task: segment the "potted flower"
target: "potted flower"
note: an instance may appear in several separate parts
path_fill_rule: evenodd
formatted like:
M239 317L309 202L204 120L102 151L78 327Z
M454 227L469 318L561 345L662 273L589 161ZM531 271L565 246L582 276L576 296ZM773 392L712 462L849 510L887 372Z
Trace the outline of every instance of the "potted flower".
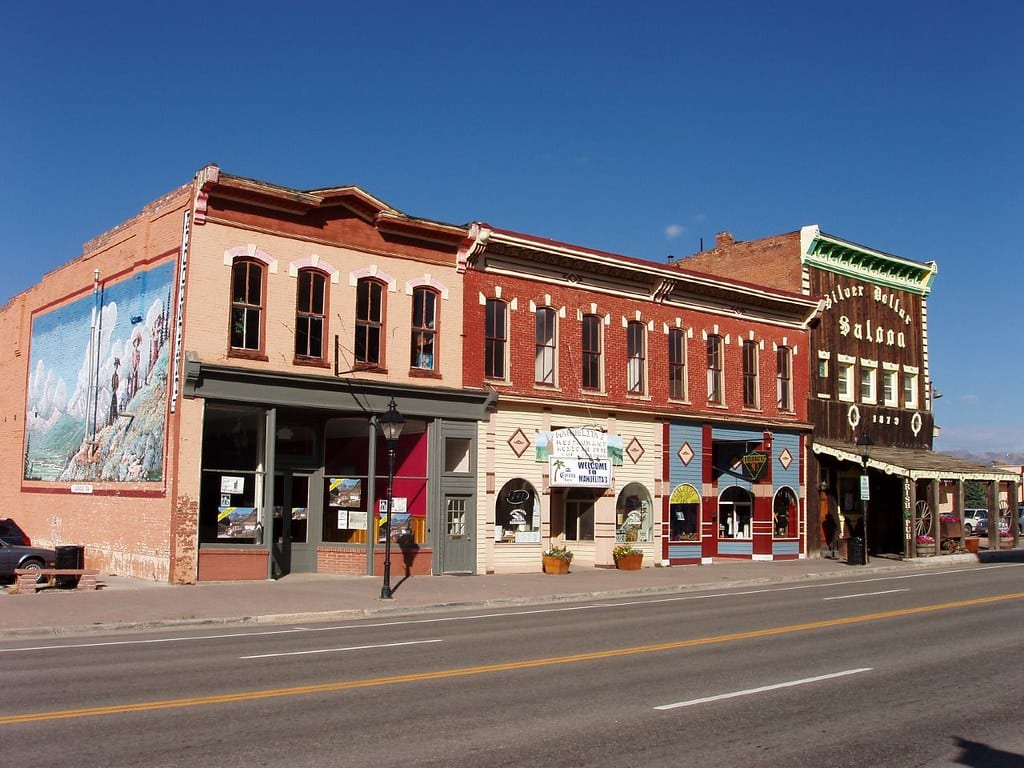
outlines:
M639 570L642 565L643 552L635 548L630 544L624 543L616 546L613 550L613 556L617 570Z
M552 544L550 547L542 552L543 571L547 574L567 574L573 557L573 552L565 547Z
M917 552L918 556L935 555L935 538L928 534L921 534L916 537Z

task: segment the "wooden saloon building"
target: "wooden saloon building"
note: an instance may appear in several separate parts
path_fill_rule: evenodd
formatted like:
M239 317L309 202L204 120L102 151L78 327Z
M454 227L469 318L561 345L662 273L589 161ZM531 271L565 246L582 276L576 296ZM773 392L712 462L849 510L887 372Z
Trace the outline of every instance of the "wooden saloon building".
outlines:
M932 407L935 396L929 368L927 298L938 269L935 262L921 263L878 251L822 232L817 226L806 226L795 232L746 242L736 242L728 232L718 234L715 247L679 262L687 267L719 275L755 274L767 285L823 298L822 320L811 331L807 414L814 427L808 460L808 484L817 491L808 495L808 516L821 524L809 527L809 549L841 555L852 538L862 538L868 554L893 554L912 557L940 550L944 539L948 549L963 544L959 525L942 526L942 518L962 520L965 480L978 480L989 485L990 510L994 519L1001 498L1009 499L1008 518L1016 519L1015 475L935 453L932 449L935 424Z

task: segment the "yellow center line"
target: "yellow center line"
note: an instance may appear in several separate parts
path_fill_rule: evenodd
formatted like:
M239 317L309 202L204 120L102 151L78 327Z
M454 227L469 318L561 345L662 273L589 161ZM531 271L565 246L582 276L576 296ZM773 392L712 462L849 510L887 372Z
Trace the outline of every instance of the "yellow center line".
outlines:
M0 725L5 725L199 706L321 693L486 674L605 659L774 636L886 619L1022 599L1024 592L1019 592L973 599L922 606L736 633L600 651L402 675L235 693L153 701L127 704L0 716Z

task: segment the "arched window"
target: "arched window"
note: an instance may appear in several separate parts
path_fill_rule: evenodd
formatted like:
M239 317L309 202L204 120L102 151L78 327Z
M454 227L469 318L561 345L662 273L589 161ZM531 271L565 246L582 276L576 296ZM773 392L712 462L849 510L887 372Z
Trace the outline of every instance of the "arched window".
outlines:
M495 543L536 543L540 541L541 504L539 495L529 482L519 477L507 482L501 489L495 501Z
M752 539L752 523L753 497L751 493L745 489L738 486L730 486L722 492L719 502L719 537L733 539Z
M650 495L646 488L640 483L629 483L623 488L618 497L616 505L616 542L648 542L652 540L653 524L653 507Z
M413 310L411 334L411 367L419 370L434 371L437 365L436 354L438 326L437 307L438 293L433 289L421 287L413 291Z
M231 315L230 324L230 345L232 350L255 352L263 352L263 332L265 285L265 266L261 262L247 259L236 259L232 267Z
M673 489L669 502L669 535L670 541L700 541L700 523L701 496L693 485L683 484Z
M382 332L383 325L385 285L378 281L364 278L357 282L354 355L355 365L370 366L381 366L383 358L382 348L384 336Z
M798 501L795 492L789 486L783 486L776 492L773 504L773 535L777 538L792 538L797 535L798 515Z
M296 304L295 339L295 356L301 360L322 361L325 355L324 340L326 331L327 303L326 286L328 277L318 270L308 269L300 269L298 273Z

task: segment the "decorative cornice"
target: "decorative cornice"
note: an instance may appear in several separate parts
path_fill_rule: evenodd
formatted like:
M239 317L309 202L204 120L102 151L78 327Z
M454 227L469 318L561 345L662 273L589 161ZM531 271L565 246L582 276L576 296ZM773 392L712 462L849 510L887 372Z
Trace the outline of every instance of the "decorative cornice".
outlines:
M801 262L806 266L813 266L830 272L921 295L927 295L938 271L937 264L933 261L921 263L871 249L821 232L815 224L801 228Z

